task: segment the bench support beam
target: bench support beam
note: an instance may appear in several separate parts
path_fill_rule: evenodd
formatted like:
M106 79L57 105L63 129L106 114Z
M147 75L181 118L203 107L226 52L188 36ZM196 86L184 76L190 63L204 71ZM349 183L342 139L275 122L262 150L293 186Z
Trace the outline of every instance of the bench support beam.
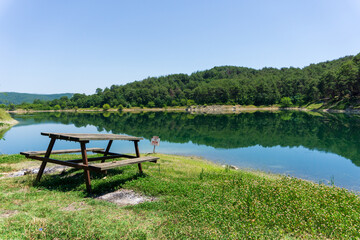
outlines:
M29 158L41 161L47 163L47 162L56 164L64 166L72 167L78 169L87 169L91 171L100 172L102 171L97 168L98 167L94 167L91 165L87 165L89 166L84 165L81 163L75 163L70 160L71 161L65 161L49 158L42 157L38 156L30 156L32 157L27 157Z
M51 154L57 154L74 153L80 153L81 151L81 149L68 149L66 150L55 150L51 151ZM46 155L46 151L31 151L27 152L20 152L21 155L25 155L27 157L31 156ZM98 151L102 151L103 153L104 149L102 148L87 148L87 151L91 151L93 152Z
M134 141L134 143L136 155L137 158L140 158L140 154L138 144L139 141ZM138 167L140 175L141 174L143 174L142 166L141 163L138 163Z
M46 166L47 162L45 161L43 161L41 165L35 182L39 182L42 176ZM50 155L56 140L55 138L51 138L51 140L47 149L45 156L45 158L49 158Z
M109 140L107 147L104 153L104 157L106 157L108 154L110 150L111 145L112 145L113 140ZM105 162L105 160L104 158L101 162L103 162L101 163Z
M88 166L88 161L86 147L86 142L80 142L81 148L81 152L83 161L83 165ZM89 169L84 169L84 174L86 186L88 193L91 193L91 186L90 173Z

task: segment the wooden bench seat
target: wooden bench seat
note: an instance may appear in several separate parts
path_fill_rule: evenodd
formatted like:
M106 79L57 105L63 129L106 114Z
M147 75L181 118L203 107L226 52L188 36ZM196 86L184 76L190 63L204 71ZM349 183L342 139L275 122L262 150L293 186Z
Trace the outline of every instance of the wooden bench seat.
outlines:
M55 150L51 151L51 154L57 154L74 153L81 152L81 149L69 149L65 150ZM25 155L27 157L41 155L45 155L46 153L46 151L30 151L28 152L20 152L21 155ZM102 148L89 148L85 150L87 151L96 152L100 151L104 151L104 149Z
M106 170L122 166L139 163L146 162L152 162L156 163L159 158L157 157L152 157L148 156L146 157L142 157L129 159L117 161L107 162L101 163L97 163L89 165L92 169L95 169L101 171L106 171Z

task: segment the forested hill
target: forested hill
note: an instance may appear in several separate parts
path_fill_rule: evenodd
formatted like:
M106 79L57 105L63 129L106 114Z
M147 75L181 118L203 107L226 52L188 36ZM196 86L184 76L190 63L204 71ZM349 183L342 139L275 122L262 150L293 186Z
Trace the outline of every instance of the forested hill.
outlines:
M342 109L360 106L360 53L355 56L348 56L334 60L310 65L303 68L265 68L258 70L244 67L228 66L215 67L209 70L195 72L190 75L184 74L174 74L166 76L148 78L141 81L137 81L123 85L113 85L109 88L102 89L98 88L94 95L75 94L69 99L65 97L46 102L38 102L34 104L17 106L21 108L48 109L54 109L102 107L107 104L114 108L131 107L149 107L182 106L200 104L222 104L259 105L271 105L276 104L302 106L310 103L323 102L332 108Z
M29 103L33 103L33 101L37 99L43 101L49 101L60 98L65 96L70 99L73 95L73 93L52 94L31 94L27 93L7 92L0 92L0 104L8 104L12 103L14 104Z
M94 95L87 96L80 94L75 94L71 100L72 104L81 107L101 106L107 102L111 107L124 106L145 106L154 107L196 104L216 104L267 105L279 103L283 97L289 97L293 104L299 105L320 100L337 101L344 99L358 99L360 92L360 54L353 56L349 56L334 60L310 65L303 68L264 68L260 70L243 67L227 66L215 67L209 70L196 72L190 75L184 74L175 74L158 77L153 77L120 86L114 85L103 90L98 88Z

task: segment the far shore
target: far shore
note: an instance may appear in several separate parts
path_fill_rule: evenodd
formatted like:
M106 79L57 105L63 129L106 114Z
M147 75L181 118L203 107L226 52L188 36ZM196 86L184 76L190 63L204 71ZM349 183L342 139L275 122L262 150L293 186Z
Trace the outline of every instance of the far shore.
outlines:
M349 113L360 114L360 109L348 109L344 110L328 109L315 109L299 107L290 107L284 108L277 106L260 106L258 107L250 105L251 106L235 105L195 105L188 107L177 107L155 108L143 108L137 107L129 108L125 108L121 110L113 108L106 110L106 111L101 108L96 108L74 109L52 110L31 110L19 109L11 111L7 111L8 113L25 114L29 113L48 112L113 112L136 112L134 113L143 112L187 112L197 114L220 114L239 113L243 112L266 111L303 111L338 113Z

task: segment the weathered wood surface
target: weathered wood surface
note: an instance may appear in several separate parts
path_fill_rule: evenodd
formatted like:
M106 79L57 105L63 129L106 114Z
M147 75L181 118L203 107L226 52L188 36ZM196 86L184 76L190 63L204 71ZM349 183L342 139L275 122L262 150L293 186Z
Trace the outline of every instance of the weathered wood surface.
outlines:
M143 140L143 138L123 135L113 134L92 134L72 133L50 133L42 132L41 135L48 136L51 138L61 139L65 140L74 141L80 142L81 140L83 142L93 140L121 140L138 141Z
M51 154L59 154L70 153L74 153L81 152L81 149L68 149L66 150L55 150L51 151ZM45 155L46 153L46 151L30 151L28 152L20 152L20 154L27 156ZM88 148L87 151L91 151L93 152L98 151L102 151L105 149L101 148Z
M138 145L138 141L134 141L134 145L137 159L138 158L140 158L140 153ZM139 163L138 164L139 173L142 174L143 172L141 162Z
M84 142L80 142L81 148L82 159L83 161L83 165L88 166L88 161L86 147L86 143ZM89 169L84 169L84 175L86 186L88 192L91 193L91 184L90 173Z
M91 164L90 166L94 168L98 168L101 172L102 171L110 169L117 167L124 166L132 164L140 163L145 162L155 162L160 158L156 157L139 157L141 158L136 158L123 160L111 162L99 163Z
M66 166L73 167L78 169L82 169L87 170L99 172L110 169L122 166L124 166L132 164L138 164L144 162L154 162L156 163L159 158L157 157L145 157L135 158L117 161L100 163L88 164L84 163L84 159L79 159L64 161L50 158L35 156L31 156L30 158L37 160L43 161L44 164L44 162L48 162ZM97 161L105 157L99 157L97 158L90 158L86 159L90 162L91 161ZM114 156L106 156L106 159L116 158Z
M113 140L109 140L107 147L104 153L104 156L107 156L110 150ZM105 159L104 159L100 162L105 162Z
M121 154L119 154L117 155L106 156L94 157L88 158L88 161L94 161L103 160L112 159L121 158L125 156ZM81 162L84 160L82 159L76 159L72 160L68 160L68 162ZM133 158L135 158L134 156Z
M108 152L107 155L112 155L120 157L129 158L136 158L136 156L124 154L120 154L111 152ZM95 150L92 152L97 153L103 154L106 152L103 150Z
M47 162L45 162L43 161L39 169L39 171L37 175L37 177L35 181L38 182L39 182L45 169ZM45 154L45 156L47 159L50 155L56 140L52 138L53 139L51 139Z
M78 169L87 169L92 171L96 171L99 172L99 170L96 166L95 168L90 165L87 166L83 164L75 163L71 161L65 161L49 158L42 157L36 156L32 156L29 158L39 160L44 162L42 163L46 163L48 162L60 165L77 168Z

